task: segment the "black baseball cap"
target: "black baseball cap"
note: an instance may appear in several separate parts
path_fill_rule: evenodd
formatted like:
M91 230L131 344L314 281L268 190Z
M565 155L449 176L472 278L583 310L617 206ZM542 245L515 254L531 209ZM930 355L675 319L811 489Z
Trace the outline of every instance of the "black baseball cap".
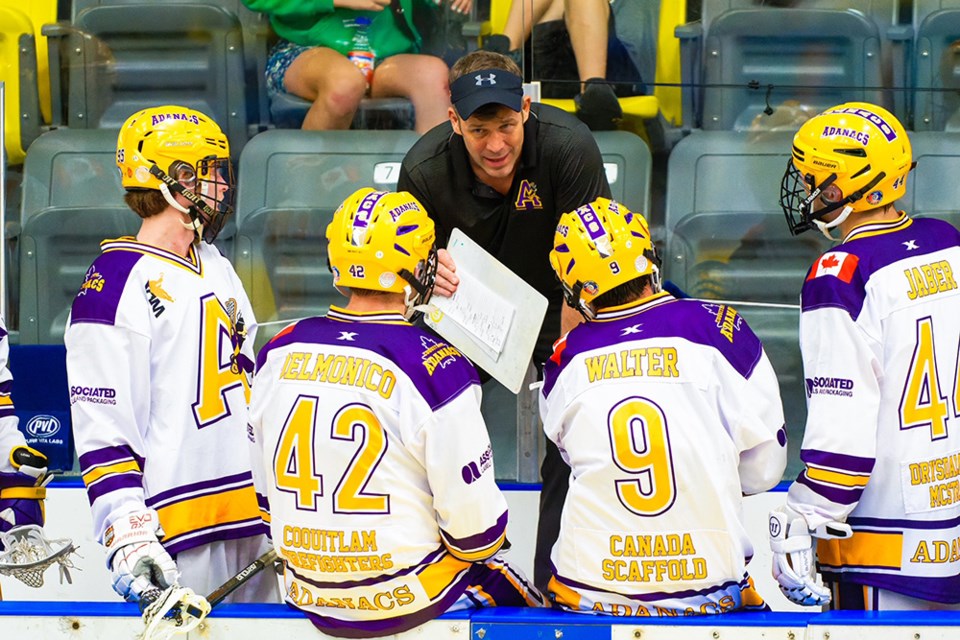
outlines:
M521 111L523 94L522 80L519 76L502 69L482 69L462 76L451 84L451 102L462 119L467 119L482 106L493 103L503 105L517 112Z

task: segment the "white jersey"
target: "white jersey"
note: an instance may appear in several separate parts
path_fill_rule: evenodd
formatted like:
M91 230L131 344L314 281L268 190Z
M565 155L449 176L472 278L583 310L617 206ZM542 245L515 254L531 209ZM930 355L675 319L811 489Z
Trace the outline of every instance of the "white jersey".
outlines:
M956 276L960 263L960 235L949 223L932 219L911 219L903 213L894 221L861 225L849 233L842 244L816 260L802 288L801 339L809 412L800 456L806 467L789 490L788 504L806 516L811 528L829 520L846 521L854 530L852 539L818 543L818 558L825 578L873 586L928 600L951 603L960 602L960 380L957 367L960 338L960 294Z
M492 556L503 544L508 513L505 500L495 483L491 446L480 410L480 385L475 369L457 349L406 322L399 313L357 314L333 307L326 317L303 320L277 334L259 353L251 403L251 429L259 489L266 494L273 541L285 562L286 600L300 609L325 633L355 637L386 635L409 629L444 612L465 592L478 561Z
M556 602L565 608L623 615L674 615L688 613L716 613L762 605L745 570L753 552L742 518L742 495L765 491L780 481L786 462L786 435L777 379L759 340L734 308L706 301L676 299L664 292L640 302L601 311L596 320L578 326L558 342L545 369L540 408L545 432L571 467L570 485L562 513L560 534L551 554L553 576L549 588Z
M12 384L12 376L8 367L9 351L9 344L8 333L2 318L0 318L0 488L15 485L20 486L24 484L23 475L16 472L10 459L10 453L15 447L26 446L25 438L18 428L18 420L14 413L15 409L11 394Z
M192 246L187 258L128 238L102 242L102 253L93 264L73 304L65 336L73 428L82 473L92 507L95 533L100 540L116 517L146 507L157 509L165 535L161 542L171 554L213 541L235 539L266 532L256 504L246 433L246 404L253 363L254 315L235 270L216 248L204 243Z

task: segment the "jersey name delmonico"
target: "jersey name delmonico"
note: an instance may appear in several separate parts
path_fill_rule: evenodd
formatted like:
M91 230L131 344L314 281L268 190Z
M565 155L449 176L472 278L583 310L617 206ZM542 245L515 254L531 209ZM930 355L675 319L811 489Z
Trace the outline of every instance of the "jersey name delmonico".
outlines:
M157 509L165 535L161 541L171 554L209 542L264 533L254 493L246 433L246 408L253 365L254 316L244 290L230 263L213 247L205 243L192 246L188 258L127 238L102 242L101 253L90 268L73 305L65 336L73 422L80 465L93 511L95 532L102 537L109 523L118 516L146 507Z
M572 469L571 484L563 512L561 532L551 554L554 577L550 586L563 607L625 615L674 615L688 613L717 613L755 604L745 565L754 553L741 517L741 495L764 491L780 481L785 462L785 430L776 377L759 340L734 308L708 301L678 300L664 293L646 301L602 311L595 321L577 327L558 343L547 365L540 403L546 435L555 442Z
M960 375L957 368L960 339L960 292L956 278L960 263L960 235L950 224L934 219L912 219L902 214L897 220L859 226L836 248L820 257L809 272L802 291L801 336L808 407L808 418L801 453L806 468L789 491L789 505L819 520L846 520L855 531L851 539L820 542L817 555L824 575L936 601L955 602L960 588Z
M503 543L507 517L506 503L495 483L490 442L479 408L480 385L475 369L458 350L408 323L398 314L357 314L333 307L326 317L300 321L278 334L258 355L250 435L264 459L254 469L275 480L257 487L266 491L273 539L286 563L287 596L321 628L385 633L430 619L447 609L469 586L471 562L491 556Z

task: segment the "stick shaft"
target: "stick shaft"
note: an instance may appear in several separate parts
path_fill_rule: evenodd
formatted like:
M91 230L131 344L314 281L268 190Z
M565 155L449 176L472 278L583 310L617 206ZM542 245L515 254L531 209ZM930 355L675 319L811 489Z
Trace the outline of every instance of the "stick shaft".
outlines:
M243 585L265 568L271 566L277 557L276 550L272 548L244 568L222 585L209 594L206 599L212 607L215 607L234 591Z

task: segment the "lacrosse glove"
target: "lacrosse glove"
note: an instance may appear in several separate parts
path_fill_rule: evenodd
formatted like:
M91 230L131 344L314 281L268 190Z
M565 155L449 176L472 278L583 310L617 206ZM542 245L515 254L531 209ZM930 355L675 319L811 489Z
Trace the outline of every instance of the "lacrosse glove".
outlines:
M127 601L138 602L145 592L154 589L166 589L177 581L178 574L175 562L159 542L159 536L163 536L157 511L150 509L129 513L113 522L106 530L103 540L108 552L107 564L113 573L113 589Z
M13 474L0 474L0 532L6 532L15 527L26 525L36 525L42 527L45 521L44 502L46 495L46 485L53 477L47 473L48 462L46 456L32 448L22 445L14 448L10 454L10 462L15 470Z
M784 596L796 604L807 606L823 606L829 604L831 600L830 589L818 582L813 537L825 539L851 537L852 529L844 523L832 522L811 531L802 515L785 505L780 509L771 511L769 515L769 537L771 549L773 553L772 574Z

